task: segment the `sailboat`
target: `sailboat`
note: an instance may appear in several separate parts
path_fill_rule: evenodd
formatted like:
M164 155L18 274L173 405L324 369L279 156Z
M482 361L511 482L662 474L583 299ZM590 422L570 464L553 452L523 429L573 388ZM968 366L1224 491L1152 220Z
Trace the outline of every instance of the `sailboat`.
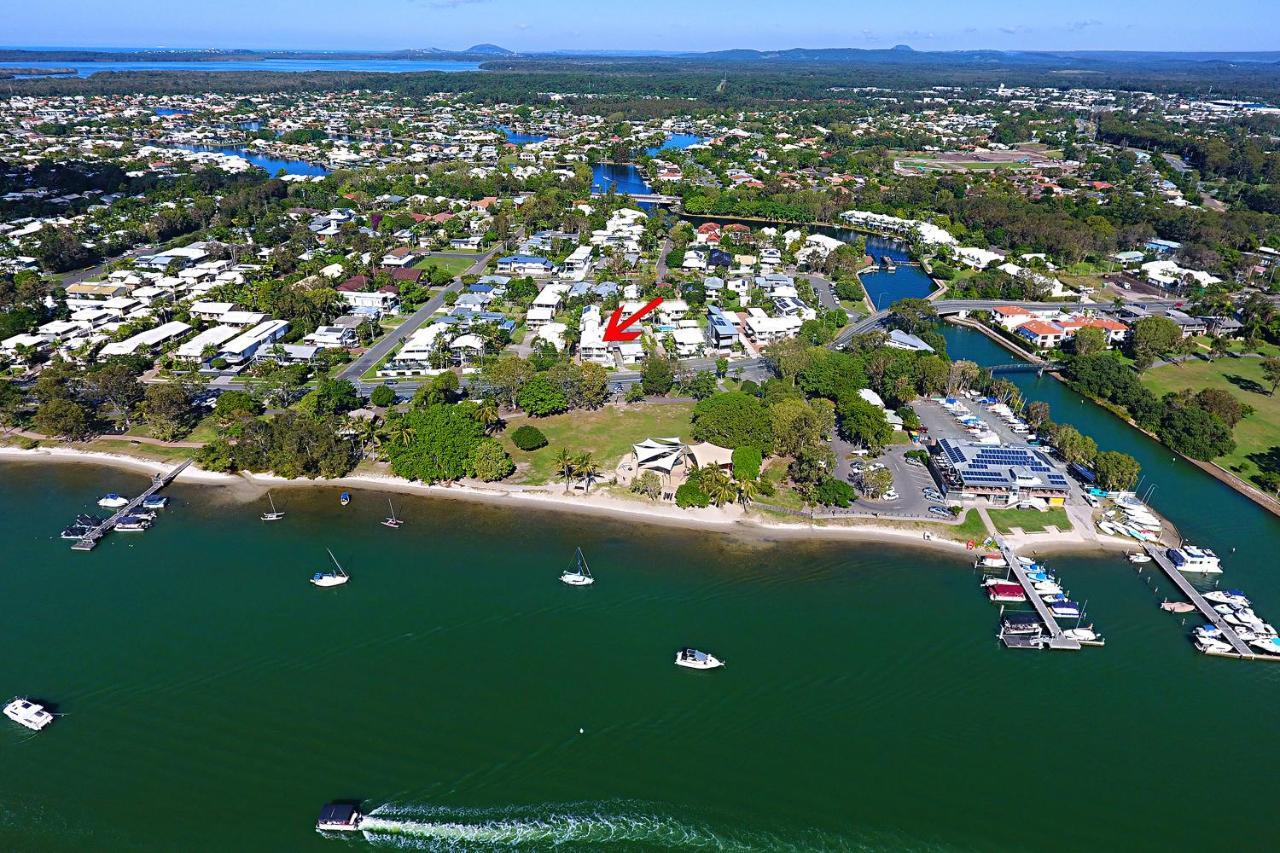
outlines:
M399 528L404 522L396 516L394 506L390 498L388 498L388 502L391 512L390 516L382 521L381 524L390 528L395 529Z
M585 586L593 584L594 580L580 547L576 551L575 564L560 575L560 580L567 585L578 586Z
M326 572L316 572L310 580L312 584L318 587L329 587L341 585L348 582L349 576L338 562L330 550L326 549L334 564L335 570Z
M281 520L285 514L277 510L269 491L267 492L268 497L271 508L270 512L264 513L260 516L261 520L265 522L276 521Z

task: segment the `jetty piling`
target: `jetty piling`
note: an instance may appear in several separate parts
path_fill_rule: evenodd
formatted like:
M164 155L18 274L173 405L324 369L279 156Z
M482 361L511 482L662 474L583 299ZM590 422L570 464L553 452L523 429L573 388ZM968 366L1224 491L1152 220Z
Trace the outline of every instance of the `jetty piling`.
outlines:
M149 487L123 507L72 545L72 551L91 551L106 534L113 530L120 520L134 512L147 499L169 484L187 467L192 464L193 460L187 459L166 473L154 475Z

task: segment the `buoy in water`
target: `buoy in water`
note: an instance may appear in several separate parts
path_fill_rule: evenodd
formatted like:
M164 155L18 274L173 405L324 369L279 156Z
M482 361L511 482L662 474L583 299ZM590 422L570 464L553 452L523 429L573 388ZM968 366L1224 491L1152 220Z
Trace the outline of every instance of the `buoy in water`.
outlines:
M580 727L579 730L579 734L583 734L584 733L584 729Z

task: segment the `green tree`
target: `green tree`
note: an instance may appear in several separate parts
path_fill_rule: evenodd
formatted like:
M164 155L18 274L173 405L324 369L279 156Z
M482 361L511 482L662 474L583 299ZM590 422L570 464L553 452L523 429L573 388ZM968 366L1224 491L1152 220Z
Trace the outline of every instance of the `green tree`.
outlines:
M1093 460L1092 468L1101 487L1109 491L1125 491L1131 489L1137 481L1140 471L1140 465L1134 457L1117 451L1103 451L1096 454Z
M1173 352L1182 339L1181 329L1173 320L1162 316L1150 316L1138 320L1133 327L1130 340L1130 349L1136 368L1140 371L1146 371L1156 360Z
M558 451L553 463L553 469L556 474L564 478L565 484L564 492L568 492L569 484L571 479L577 472L577 459L567 448L563 447Z
M1084 356L1103 351L1107 348L1107 335L1103 329L1092 326L1086 326L1077 330L1073 337L1073 350L1076 355Z
M671 359L650 355L645 361L641 371L641 383L645 394L653 396L662 396L668 394L675 383L675 368Z
M837 405L840 431L848 441L865 448L875 455L882 452L892 439L893 431L885 416L884 410L855 394L842 398Z
M601 476L601 467L594 459L590 452L579 455L575 460L575 474L585 483L585 493L589 494L591 484Z
M430 483L460 479L469 473L474 449L484 437L483 429L464 407L440 404L435 404L412 410L403 417L404 426L412 432L412 438L405 444L392 442L389 455L393 472L398 476Z
M704 508L710 505L710 498L695 482L687 481L678 487L675 494L675 500L678 507L683 508Z
M1097 445L1093 439L1081 433L1071 425L1059 424L1051 437L1053 445L1063 459L1070 463L1090 464L1097 452Z
M186 389L175 383L151 384L146 388L141 408L143 418L150 428L153 437L166 441L176 440L189 433L196 423L197 415Z
M37 431L46 435L61 437L73 440L85 438L89 431L89 418L83 406L74 400L67 398L53 398L41 404L34 415L33 425Z
M732 454L733 476L739 482L757 479L760 473L763 460L761 450L755 446L743 445L734 449Z
M699 479L700 488L707 496L711 503L717 506L735 502L739 491L729 475L717 467L710 467L701 471Z
M144 389L131 368L126 364L119 362L109 362L87 376L84 391L86 396L103 407L110 419L114 421L125 431L131 428L135 408L143 399Z
M892 473L886 468L881 468L863 473L861 480L864 492L871 498L880 499L893 487L893 480Z
M1277 387L1280 387L1280 358L1270 357L1262 360L1261 365L1262 373L1268 384L1269 388L1268 392L1269 396L1274 396Z
M370 403L375 406L383 408L394 405L397 399L397 394L393 388L385 384L375 387L370 396Z
M514 463L498 441L492 438L482 438L472 450L470 464L471 470L475 477L487 482L500 480L510 475L515 469Z
M570 405L563 389L546 373L539 373L530 378L517 394L517 402L521 409L535 417L541 417L566 411Z
M769 412L759 398L738 391L716 394L695 404L692 416L692 435L696 440L709 442L732 449L743 446L752 446L766 453L773 447L773 435Z
M649 469L640 473L633 481L630 488L631 492L643 495L651 500L656 500L660 497L662 486L661 479L657 473Z

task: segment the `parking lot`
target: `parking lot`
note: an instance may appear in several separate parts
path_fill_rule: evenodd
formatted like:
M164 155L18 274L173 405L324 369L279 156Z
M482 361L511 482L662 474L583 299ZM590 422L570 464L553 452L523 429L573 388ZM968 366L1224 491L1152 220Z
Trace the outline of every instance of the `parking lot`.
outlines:
M938 488L928 467L907 463L905 455L908 450L916 449L917 445L894 445L879 457L852 457L855 446L838 438L832 444L837 456L837 477L858 487L858 476L853 466L882 463L893 475L893 487L899 496L893 501L865 498L860 498L851 505L849 512L884 517L941 520L946 519L929 513L929 506L942 504L924 497L923 489Z

